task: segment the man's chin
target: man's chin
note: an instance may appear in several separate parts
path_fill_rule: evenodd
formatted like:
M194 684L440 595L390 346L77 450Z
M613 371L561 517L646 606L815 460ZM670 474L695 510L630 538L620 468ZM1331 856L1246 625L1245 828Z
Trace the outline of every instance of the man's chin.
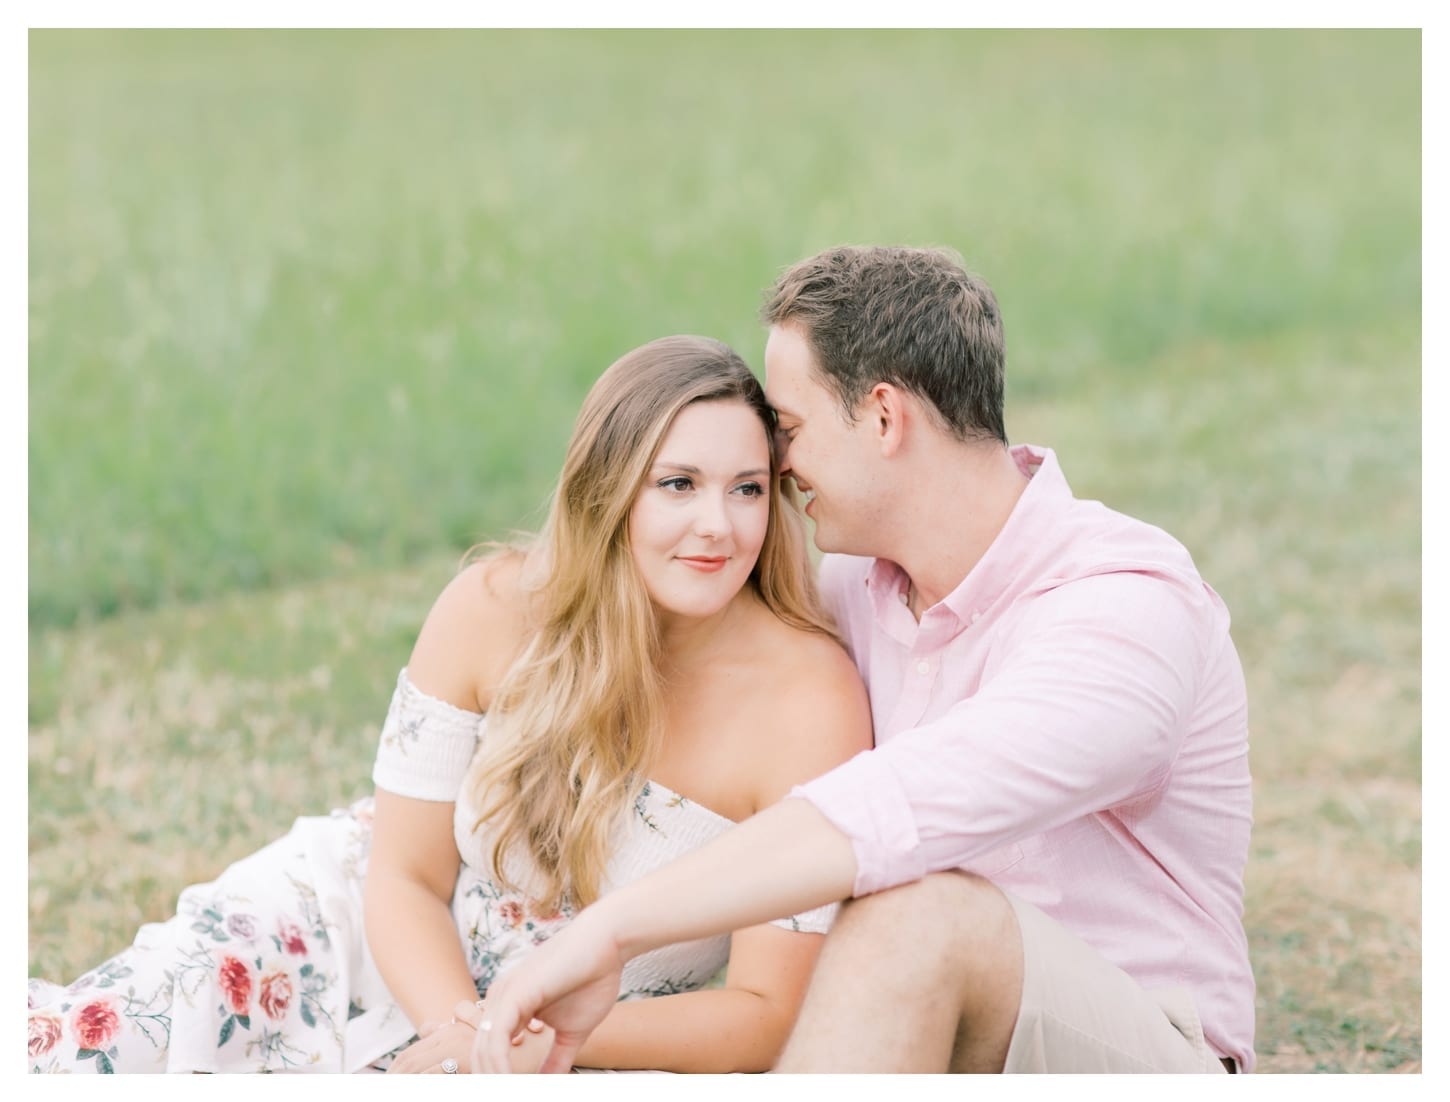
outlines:
M869 545L867 541L856 542L843 534L816 526L812 534L812 540L817 550L824 554L837 554L868 558L880 557L878 549Z
M837 539L833 538L831 533L827 530L823 530L819 524L815 524L813 528L812 537L815 547L822 553L842 553L842 548Z

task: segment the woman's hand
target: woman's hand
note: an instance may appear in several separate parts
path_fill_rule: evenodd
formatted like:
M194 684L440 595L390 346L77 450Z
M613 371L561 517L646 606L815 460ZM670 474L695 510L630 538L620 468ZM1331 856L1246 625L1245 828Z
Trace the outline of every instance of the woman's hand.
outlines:
M470 1073L476 1070L472 1065L472 1049L485 1001L479 1000L458 1002L453 1018L443 1025L425 1024L420 1031L420 1039L397 1056L387 1071L400 1073L447 1074ZM513 1041L509 1071L516 1073L535 1073L553 1046L553 1032L537 1019L531 1019L526 1028ZM456 1063L452 1072L445 1071L444 1062L451 1059Z
M398 1055L388 1069L389 1073L419 1073L428 1074L445 1073L444 1060L454 1060L454 1073L468 1073L471 1069L472 1051L475 1035L474 1026L455 1017L453 1021L434 1028Z

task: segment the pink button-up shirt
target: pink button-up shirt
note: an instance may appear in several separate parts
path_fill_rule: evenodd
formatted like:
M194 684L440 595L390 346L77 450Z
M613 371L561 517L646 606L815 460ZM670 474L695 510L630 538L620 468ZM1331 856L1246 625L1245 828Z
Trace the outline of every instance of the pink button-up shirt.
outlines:
M950 868L976 872L1042 909L1148 988L1183 986L1194 995L1209 1046L1253 1069L1254 987L1242 922L1243 876L1251 822L1245 687L1225 605L1200 577L1184 547L1161 530L1073 496L1051 449L1017 446L1011 452L1030 481L1000 535L956 589L915 621L905 604L908 577L889 561L831 555L821 563L821 586L869 690L877 746L791 793L809 800L852 839L859 869L853 893L868 894Z

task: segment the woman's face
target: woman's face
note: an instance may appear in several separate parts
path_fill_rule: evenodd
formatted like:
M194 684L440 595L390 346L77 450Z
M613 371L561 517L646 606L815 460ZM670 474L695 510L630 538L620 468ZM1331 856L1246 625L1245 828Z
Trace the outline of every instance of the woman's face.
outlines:
M632 506L628 525L632 553L651 599L661 612L688 618L704 618L722 610L747 581L755 565L766 534L770 507L770 455L766 432L757 414L746 403L726 400L693 403L679 412L665 437Z

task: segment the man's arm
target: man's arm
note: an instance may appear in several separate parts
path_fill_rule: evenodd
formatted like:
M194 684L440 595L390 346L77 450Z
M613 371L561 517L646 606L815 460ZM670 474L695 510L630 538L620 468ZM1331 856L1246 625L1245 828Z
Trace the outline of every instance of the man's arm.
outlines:
M706 845L602 899L491 986L474 1054L474 1068L497 1073L508 1072L510 1040L534 1016L556 1029L554 1047L541 1071L568 1071L584 1039L615 1006L623 963L652 948L740 929L847 897L857 874L850 840L805 800L788 799L760 813Z
M1166 779L1177 756L1211 655L1224 643L1225 613L1209 592L1151 575L1123 572L1080 579L1038 597L1000 647L998 663L975 693L937 717L795 790L852 839L858 871L852 895L865 895L919 879L932 872L966 866L975 858L1080 817L1149 797Z

